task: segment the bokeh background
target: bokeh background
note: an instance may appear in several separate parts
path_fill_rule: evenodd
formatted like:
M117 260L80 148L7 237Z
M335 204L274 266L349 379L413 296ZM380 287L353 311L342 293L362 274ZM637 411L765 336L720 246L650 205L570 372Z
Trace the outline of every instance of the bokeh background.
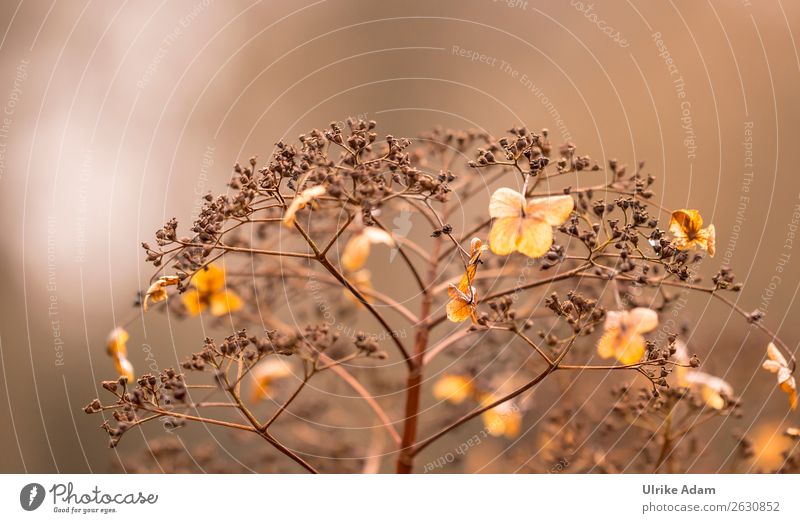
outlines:
M381 2L339 0L223 2L219 0L46 2L15 0L0 4L0 215L3 231L0 255L0 395L1 472L98 472L115 470L116 452L108 449L97 417L86 417L80 409L97 395L97 383L114 373L105 353L105 335L131 311L134 297L151 273L139 246L170 216L189 221L205 191L223 192L233 164L254 154L266 159L277 140L291 140L308 129L359 116L379 121L379 133L413 137L434 126L482 128L497 136L513 125L549 128L554 142L572 141L602 164L612 157L629 164L645 159L667 207L698 206L717 229L718 261L732 266L747 286L737 299L746 310L763 309L767 320L794 349L800 336L797 293L800 285L800 256L792 222L800 204L800 183L794 157L800 132L799 3L786 1L555 2L470 0ZM739 426L761 439L763 465L776 456L767 449L783 428L799 423L776 388L773 376L758 370L767 340L708 296L695 296L688 309L693 321L692 344L712 372L725 376L749 406ZM199 321L174 322L155 316L132 328L131 359L141 369L151 356L162 366L173 365L198 347ZM478 448L462 470L492 471L491 459L505 443L492 441ZM711 451L730 453L735 441L720 435Z

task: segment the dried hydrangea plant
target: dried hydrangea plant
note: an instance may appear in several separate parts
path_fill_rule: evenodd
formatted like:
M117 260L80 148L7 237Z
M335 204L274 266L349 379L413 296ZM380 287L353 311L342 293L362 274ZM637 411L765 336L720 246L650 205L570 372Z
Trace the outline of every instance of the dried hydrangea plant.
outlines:
M353 470L352 461L327 461L319 457L349 454L355 445L328 423L311 423L327 416L356 416L355 426L377 426L359 454L363 471L376 471L389 456L400 474L421 469L420 453L477 417L484 422L483 436L515 438L535 428L537 441L516 446L509 455L516 470L629 471L674 471L693 454L690 433L708 420L736 414L741 402L728 382L699 370L701 360L689 351L675 322L661 322L687 293L705 293L720 301L763 332L770 349L763 367L774 373L793 410L798 402L790 348L763 322L762 314L745 312L731 296L743 287L725 266L706 284L699 275L699 263L716 248L714 225L705 226L697 209L670 210L655 202L652 178L640 163L632 170L612 160L605 170L568 143L553 152L547 133L515 128L499 140L483 132L437 130L414 141L391 136L379 141L373 121L350 120L346 130L335 124L300 136L298 145L280 143L264 168L253 157L246 166L236 164L227 195L209 196L187 235L180 234L174 218L157 231L155 245L143 244L147 259L158 269L138 303L141 312L162 309L178 315L209 315L231 333L220 342L207 337L177 370L136 376L126 353L126 324L113 329L107 347L121 378L103 383L113 402L92 401L85 412L113 414L103 425L114 447L133 428L158 419L173 429L191 423L219 426L253 436L308 471ZM592 373L627 375L631 383L610 385L609 415L595 417L566 399L572 383ZM340 380L369 410L336 409L337 396L316 393L314 401L302 406L312 380ZM564 404L545 419L526 424L532 390L551 380L556 389L544 397ZM390 274L394 291L415 288L411 296L393 296L374 285L368 267ZM448 355L448 369L426 382L426 370ZM401 366L404 383L380 398L369 388L388 389ZM616 446L621 431L637 433L635 446ZM798 466L796 442L784 461L784 469ZM432 396L437 402L436 416L423 415L423 404ZM153 455L175 455L174 445L160 443ZM415 220L425 232L413 240L408 233ZM392 265L370 253L387 248ZM739 438L742 456L747 454L747 438ZM566 179L582 181L579 186L563 186ZM424 469L436 469L436 457ZM797 428L786 433L797 440ZM402 403L382 398L400 396Z

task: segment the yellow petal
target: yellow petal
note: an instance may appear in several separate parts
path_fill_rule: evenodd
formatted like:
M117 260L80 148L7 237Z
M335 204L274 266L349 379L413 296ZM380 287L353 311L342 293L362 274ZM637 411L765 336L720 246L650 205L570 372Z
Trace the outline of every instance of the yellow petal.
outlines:
M212 293L217 292L223 289L225 285L225 275L223 269L215 265L211 264L204 268L198 270L192 278L192 282L200 293Z
M574 201L572 197L568 195L562 195L549 197L532 199L527 206L527 214L538 219L543 221L551 226L558 226L565 222L569 217L574 208Z
M455 375L445 375L434 384L433 390L433 394L436 399L440 401L447 401L454 404L460 404L474 393L474 388L471 380L467 376Z
M255 403L262 401L271 397L273 393L273 389L271 385L271 379L267 378L256 378L250 393L250 400Z
M634 332L639 333L644 333L649 332L657 328L658 324L658 313L650 308L637 307L628 312L627 316L623 321L623 325Z
M637 334L631 333L631 335L618 338L618 344L616 348L616 358L624 365L631 365L640 362L645 352L646 347L644 338Z
M724 408L725 404L725 397L732 398L734 393L732 386L720 378L700 371L688 371L685 375L685 380L689 387L699 388L703 401L710 407L718 410Z
M519 237L522 218L517 217L507 217L495 219L490 232L489 238L490 248L493 253L501 256L508 255L516 250Z
M371 244L384 244L390 246L396 245L393 238L392 238L391 234L382 229L378 227L369 226L365 227L362 233L366 236Z
M700 231L700 237L703 243L703 248L708 252L710 257L714 257L715 253L715 228L713 223L706 228Z
M703 221L699 211L692 209L681 209L672 212L669 227L670 232L674 234L680 234L691 237L695 235L702 227Z
M503 436L504 432L504 423L500 415L498 415L492 408L481 415L485 428L489 433L491 435L497 437Z
M133 367L131 363L125 357L119 357L115 359L115 367L117 371L120 376L124 376L131 382L135 381L135 376Z
M525 200L522 194L509 188L499 188L493 194L490 199L489 210L490 217L495 218L503 218L520 217L525 206Z
M155 303L166 300L167 296L166 287L172 285L177 285L180 281L177 276L162 276L152 284L150 286L145 293L143 304L143 309L147 312L148 305L148 301Z
M788 380L784 381L780 383L780 387L782 391L788 394L791 409L796 411L798 404L798 398L795 379L796 378L792 377Z
M553 232L551 226L547 223L538 219L532 218L526 218L522 220L520 233L517 240L517 250L521 253L531 258L539 258L545 255L549 250L553 242Z
M190 289L183 294L182 302L189 313L193 316L199 315L207 306L207 302L201 298L201 294L195 289Z
M482 414L482 418L485 428L490 435L497 437L504 436L510 438L514 438L519 434L521 425L521 415L511 403L507 402L487 411ZM481 405L485 406L494 402L497 398L491 394L486 394L481 401Z
M788 367L788 363L783 355L776 345L772 342L769 342L767 349L767 355L769 359L775 362L782 367Z
M291 227L295 224L295 216L298 211L306 206L310 202L326 193L326 188L322 184L306 189L294 197L286 211L283 220L284 225Z
M475 305L467 302L459 298L456 298L447 303L446 310L448 319L452 322L460 323L474 315L474 311Z
M619 330L615 328L605 330L605 332L598 341L597 350L599 356L606 359L615 357L618 343Z
M251 373L254 383L251 393L251 399L255 402L269 398L273 393L273 384L275 380L285 378L293 374L291 367L287 360L280 358L268 358L257 364Z
M488 246L484 245L480 238L474 237L470 243L470 256L469 265L473 265L477 266L478 262L479 262L483 252L488 249Z
M725 401L723 397L716 391L709 387L703 387L701 391L701 396L706 405L714 409L719 410L723 409L725 405Z
M108 354L114 357L127 357L126 343L129 338L129 335L126 330L121 327L116 327L109 335L107 342L107 350Z
M371 280L371 273L368 269L363 269L352 273L349 277L350 281L363 296L367 302L372 302L371 294L373 287ZM343 289L344 295L350 300L359 306L364 306L348 289Z
M210 298L211 314L215 316L222 316L238 310L242 308L242 302L239 296L232 291L224 290L224 291L216 293Z
M370 243L369 239L365 234L359 233L350 238L344 249L341 259L342 266L349 271L355 271L362 268L365 264L368 258L370 251Z

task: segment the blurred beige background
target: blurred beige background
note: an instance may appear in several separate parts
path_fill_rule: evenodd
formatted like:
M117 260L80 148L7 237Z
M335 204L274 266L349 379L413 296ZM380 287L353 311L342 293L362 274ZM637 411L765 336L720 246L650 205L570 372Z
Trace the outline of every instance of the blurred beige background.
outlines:
M14 0L0 4L0 105L0 218L2 222L0 333L2 360L0 415L3 472L83 472L108 470L114 458L96 418L83 415L80 408L96 395L97 382L113 372L103 344L110 329L130 312L135 293L151 274L139 246L171 215L188 222L205 191L224 192L231 165L254 154L266 159L277 139L293 140L302 131L361 115L379 121L379 133L410 137L435 125L482 128L497 135L516 124L550 128L554 143L569 139L602 164L614 157L627 164L646 159L667 207L698 206L718 230L718 262L731 264L746 285L739 302L745 309L766 308L767 320L792 347L796 347L800 256L788 242L793 213L800 202L800 181L793 158L800 129L799 3L795 2L699 1L649 2L440 1L382 2L352 1L143 1L39 2ZM690 307L698 323L694 338L719 355L709 369L724 373L751 405L747 415L786 424L784 399L776 395L773 377L757 371L766 341L717 303L697 296ZM197 323L152 318L132 330L131 359L142 368L149 349L161 367L172 365L197 347Z

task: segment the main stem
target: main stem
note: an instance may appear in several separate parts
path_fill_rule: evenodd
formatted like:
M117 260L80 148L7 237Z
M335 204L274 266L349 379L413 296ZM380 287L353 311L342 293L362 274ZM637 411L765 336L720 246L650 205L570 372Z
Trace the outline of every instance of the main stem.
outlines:
M428 285L423 289L419 316L421 320L415 331L415 340L410 362L406 388L406 395L405 418L399 456L398 456L396 472L402 474L412 473L414 457L413 451L416 441L425 352L428 346L431 325L427 320L430 314L433 303L433 287L437 274L438 260L441 248L441 238L437 238L434 245L427 277Z

